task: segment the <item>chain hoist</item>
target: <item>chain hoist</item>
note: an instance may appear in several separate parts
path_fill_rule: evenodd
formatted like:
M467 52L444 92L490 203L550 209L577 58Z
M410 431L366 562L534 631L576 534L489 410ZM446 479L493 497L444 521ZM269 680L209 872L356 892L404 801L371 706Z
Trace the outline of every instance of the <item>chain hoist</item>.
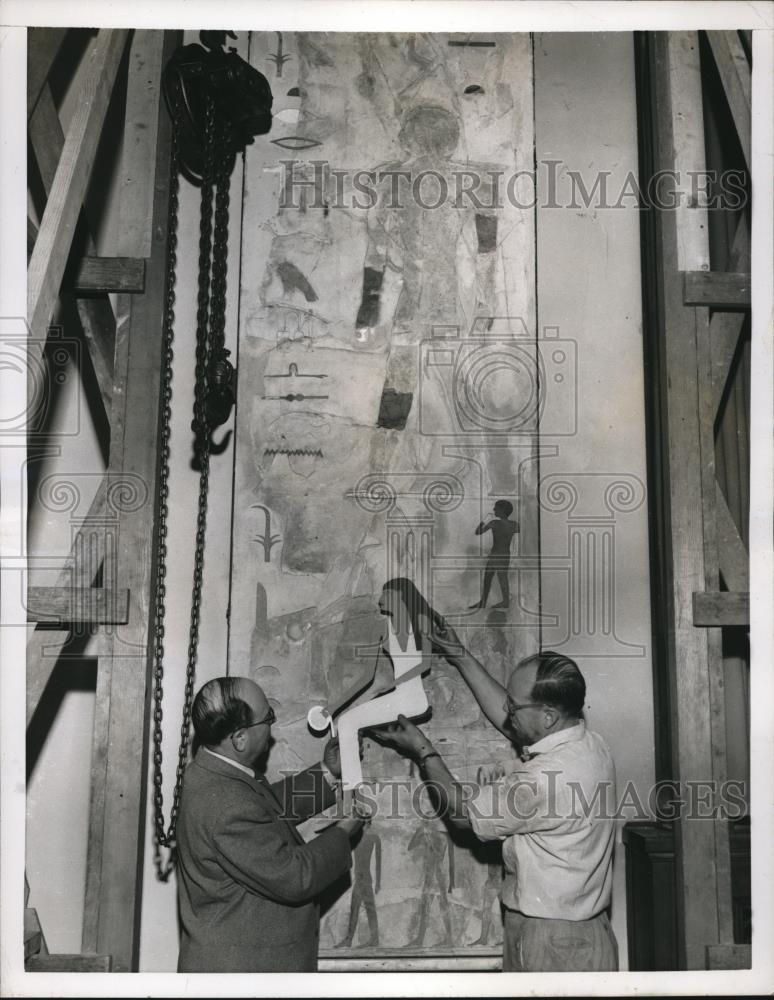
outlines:
M175 864L175 833L189 744L200 621L210 464L210 454L220 449L212 443L212 431L228 419L235 400L236 374L225 346L225 327L230 177L237 154L258 135L270 129L272 94L265 77L238 56L234 49L223 52L226 32L200 32L201 45L185 45L175 52L163 72L163 90L172 121L172 141L166 288L163 322L163 356L159 466L159 505L156 529L157 577L153 617L153 793L154 861L159 879L166 882ZM192 593L183 712L169 827L165 829L163 810L162 739L165 618L172 387L180 174L201 187L193 421L194 463L199 473ZM165 860L162 849L170 851Z

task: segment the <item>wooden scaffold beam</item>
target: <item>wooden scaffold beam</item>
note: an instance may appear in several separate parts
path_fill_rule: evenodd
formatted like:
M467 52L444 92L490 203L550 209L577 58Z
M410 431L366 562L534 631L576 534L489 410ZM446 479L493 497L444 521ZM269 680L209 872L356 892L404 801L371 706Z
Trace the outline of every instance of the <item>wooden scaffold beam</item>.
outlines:
M128 971L137 968L147 777L147 729L153 587L155 580L154 530L156 509L163 318L168 244L171 126L161 95L158 77L150 78L147 73L133 73L129 76L124 147L132 163L143 161L151 170L151 181L123 186L119 206L119 229L129 217L138 232L138 213L150 248L143 295L118 295L108 485L126 475L137 477L147 485L148 502L119 513L116 558L120 580L130 591L129 620L105 637L98 668L92 757L91 794L85 909L82 945L84 952L112 955L114 971ZM141 50L141 59L161 69L179 43L178 32L137 31L130 60ZM136 148L137 119L158 121L158 129L146 130L149 142L141 156ZM118 252L128 252L125 242ZM145 195L152 191L150 206Z

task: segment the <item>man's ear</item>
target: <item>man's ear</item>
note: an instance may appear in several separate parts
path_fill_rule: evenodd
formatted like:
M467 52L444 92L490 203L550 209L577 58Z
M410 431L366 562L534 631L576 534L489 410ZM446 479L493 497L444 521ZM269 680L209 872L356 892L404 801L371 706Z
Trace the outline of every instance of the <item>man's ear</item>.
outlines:
M246 733L245 729L236 729L231 735L231 739L232 745L237 752L243 752L246 745Z
M546 705L543 709L543 716L545 724L545 728L548 730L553 728L560 717L560 712L555 708Z

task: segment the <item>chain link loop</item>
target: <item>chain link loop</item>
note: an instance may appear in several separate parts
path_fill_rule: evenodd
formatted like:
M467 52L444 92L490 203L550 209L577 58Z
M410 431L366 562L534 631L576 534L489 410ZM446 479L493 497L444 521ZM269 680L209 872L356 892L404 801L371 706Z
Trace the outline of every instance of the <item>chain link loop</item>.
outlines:
M193 423L195 460L199 471L199 481L192 592L183 713L169 828L165 829L163 806L162 739L167 536L171 419L173 337L178 230L181 105L178 93L173 103L173 117L166 293L163 322L162 414L161 419L159 467L159 507L156 536L157 554L157 577L154 607L153 672L153 794L154 862L159 880L167 881L175 865L176 828L190 736L200 621L208 497L211 430L206 412L209 364L213 356L218 357L224 351L230 170L233 165L234 151L230 139L216 128L214 102L211 94L206 95L199 252L194 410ZM161 848L170 851L165 861ZM215 203L213 223L213 194Z

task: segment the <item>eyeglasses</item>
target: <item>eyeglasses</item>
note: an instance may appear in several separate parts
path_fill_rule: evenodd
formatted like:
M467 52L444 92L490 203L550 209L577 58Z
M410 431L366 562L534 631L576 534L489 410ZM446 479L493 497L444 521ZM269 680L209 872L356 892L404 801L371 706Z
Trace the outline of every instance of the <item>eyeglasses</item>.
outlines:
M509 700L505 703L504 707L507 714L511 715L520 710L532 707L539 708L543 706L539 703L527 703L517 704Z
M276 716L274 710L270 707L267 715L261 720L239 727L239 729L246 729L265 724L271 725L276 722Z

